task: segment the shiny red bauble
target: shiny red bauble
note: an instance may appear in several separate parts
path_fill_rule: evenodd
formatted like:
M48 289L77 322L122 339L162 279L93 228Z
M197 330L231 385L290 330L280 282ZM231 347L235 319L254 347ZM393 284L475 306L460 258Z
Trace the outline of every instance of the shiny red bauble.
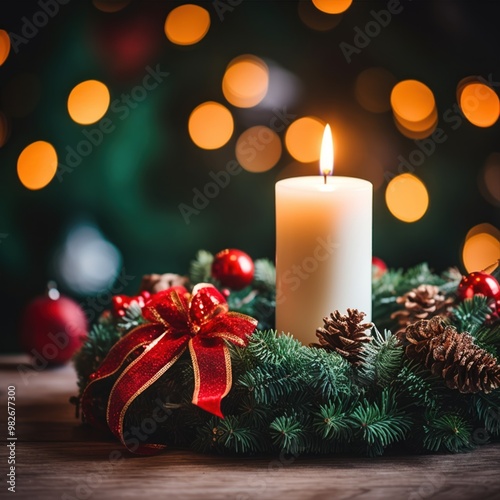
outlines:
M68 297L60 296L58 291L54 288L50 288L47 294L36 298L28 304L24 312L21 324L20 339L22 348L36 360L37 366L43 367L49 365L55 365L67 362L81 346L87 335L88 329L87 318L82 308L74 301Z
M478 272L473 272L463 277L459 284L457 291L458 298L461 300L467 299L479 294L489 298L500 299L500 286L497 280L491 274L480 271Z
M233 290L241 290L252 283L254 276L254 263L250 256L241 250L233 249L225 249L215 255L211 270L212 277L216 279L222 286L227 287Z

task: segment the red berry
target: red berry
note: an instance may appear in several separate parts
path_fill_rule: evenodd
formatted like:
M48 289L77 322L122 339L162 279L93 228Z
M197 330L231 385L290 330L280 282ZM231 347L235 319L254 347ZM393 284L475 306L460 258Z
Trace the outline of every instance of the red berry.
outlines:
M221 285L235 290L239 290L244 288L252 283L254 276L254 263L250 256L244 252L236 249L225 249L215 255L211 271L212 277L219 281Z

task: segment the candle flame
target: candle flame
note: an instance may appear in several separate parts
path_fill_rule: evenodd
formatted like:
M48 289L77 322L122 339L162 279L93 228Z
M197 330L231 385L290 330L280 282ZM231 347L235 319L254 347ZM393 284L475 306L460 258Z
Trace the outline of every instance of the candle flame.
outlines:
M320 161L320 174L324 176L333 175L334 155L333 139L331 129L329 124L327 124L324 131L321 148Z

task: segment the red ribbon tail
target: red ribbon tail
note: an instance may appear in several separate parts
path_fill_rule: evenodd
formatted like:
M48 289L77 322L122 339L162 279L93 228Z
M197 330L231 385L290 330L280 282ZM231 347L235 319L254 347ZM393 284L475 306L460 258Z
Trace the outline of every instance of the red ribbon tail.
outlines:
M151 341L163 333L164 329L161 325L151 325L142 325L134 329L119 340L112 348L98 369L91 375L88 383L81 397L81 405L82 413L86 421L97 428L107 429L105 423L97 419L95 415L94 402L95 404L94 396L97 383L117 373L120 369L127 358L137 349L149 344Z
M185 335L174 339L169 332L165 332L163 335L151 342L142 354L126 367L114 384L109 397L107 412L107 421L110 429L131 452L142 454L154 454L164 449L165 445L140 443L135 437L128 440L124 434L123 424L126 412L135 399L162 376L179 358L185 350L189 337Z
M189 348L192 360L195 378L195 384L192 403L213 414L222 418L224 417L221 410L221 402L231 389L232 379L231 363L229 350L222 339L216 338L210 339L209 344L205 344L205 342L198 337L193 337L189 343Z

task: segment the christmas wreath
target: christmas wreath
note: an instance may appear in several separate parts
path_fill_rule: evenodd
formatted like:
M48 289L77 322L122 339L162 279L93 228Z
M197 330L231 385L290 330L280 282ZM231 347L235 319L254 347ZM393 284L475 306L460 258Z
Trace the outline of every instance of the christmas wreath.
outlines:
M493 273L477 272L464 277L454 268L436 275L425 263L408 270L387 270L377 261L373 269L373 323L364 322L364 313L351 308L345 312L335 311L318 323L317 342L307 347L289 335L273 331L275 299L275 269L269 260L252 261L245 253L229 249L215 255L200 250L186 277L171 274L145 276L137 297L113 296L113 307L99 318L75 359L80 393L73 401L78 404L85 422L110 429L132 453L151 454L165 447L189 448L202 452L242 454L271 453L310 454L356 453L372 456L382 455L386 449L403 448L412 452L463 452L500 437L500 366L497 361L500 345L500 287Z

